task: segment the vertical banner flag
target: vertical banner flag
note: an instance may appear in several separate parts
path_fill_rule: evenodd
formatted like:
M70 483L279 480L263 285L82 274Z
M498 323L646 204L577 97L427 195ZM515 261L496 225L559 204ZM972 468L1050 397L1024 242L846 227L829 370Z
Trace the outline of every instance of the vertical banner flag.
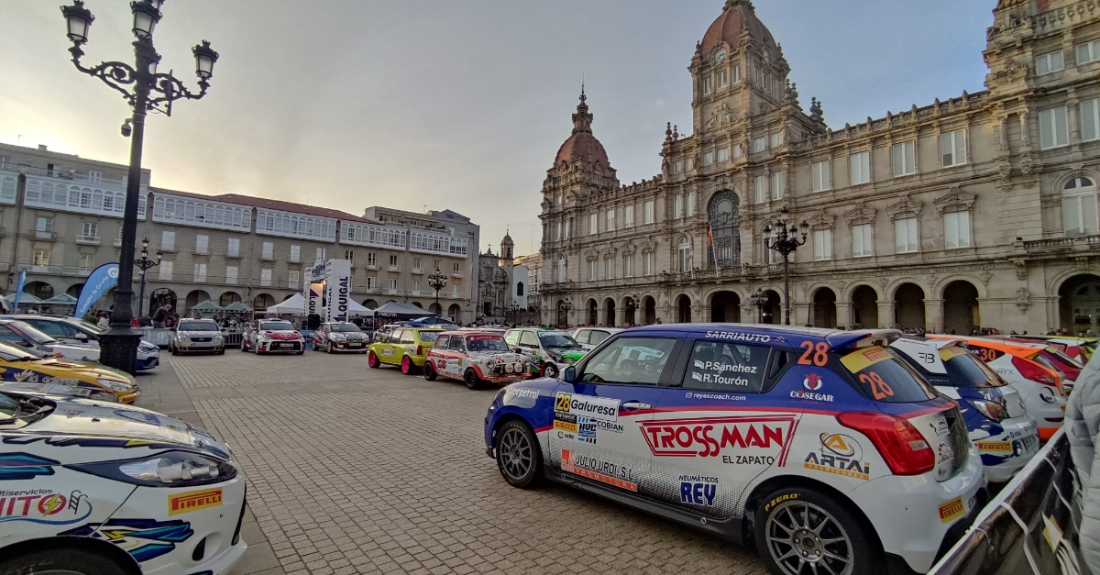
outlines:
M17 287L12 304L12 313L17 313L17 307L21 298L26 282L27 271L24 267L20 272L18 280Z
M109 290L118 284L119 267L117 263L108 263L100 266L91 272L82 289L74 310L74 317L83 318L90 310L92 306Z
M304 295L305 299L304 308L304 313L306 317L313 314L320 314L321 310L321 297L324 286L324 281L325 265L322 259L317 259L313 266L307 269L304 284Z
M347 260L328 260L325 265L325 308L324 321L328 322L335 321L348 321L348 302L350 297L351 281L351 263Z

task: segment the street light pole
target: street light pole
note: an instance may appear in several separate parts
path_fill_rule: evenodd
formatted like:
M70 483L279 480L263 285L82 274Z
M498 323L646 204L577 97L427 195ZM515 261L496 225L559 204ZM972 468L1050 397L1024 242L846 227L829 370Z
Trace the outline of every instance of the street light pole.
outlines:
M439 315L442 316L442 309L439 302L439 293L447 284L447 278L437 267L435 271L430 274L428 280L429 286L435 290L435 300L436 306L439 311Z
M69 49L75 67L81 72L100 79L113 89L121 93L132 107L132 116L122 127L123 137L132 137L119 262L119 274L109 331L100 336L102 364L130 373L135 373L136 351L141 333L131 330L132 310L132 290L144 130L147 111L159 111L170 116L173 102L182 99L198 100L205 96L218 55L206 41L193 48L200 91L194 94L171 74L156 73L156 69L161 57L154 48L152 36L155 27L162 17L160 10L166 0L136 0L132 2L135 66L115 61L104 62L90 68L80 63L84 53L80 46L88 42L88 32L94 17L81 0L74 0L74 5L61 8L67 23L67 35L74 45Z
M138 315L139 319L142 314L142 309L145 304L144 296L145 292L147 270L160 265L163 255L163 251L158 251L156 261L148 260L148 248L149 242L146 237L142 242L141 260L133 263L140 271L141 276Z
M751 297L753 304L757 307L758 313L758 324L762 324L762 313L763 309L766 304L768 299L767 295L763 292L762 288L759 288Z
M790 215L788 208L784 207L781 211L780 219L776 223L776 236L773 242L771 236L773 229L770 224L764 228L764 238L765 246L780 253L783 259L784 293L785 316L784 321L785 325L790 325L791 305L789 291L789 256L800 246L806 244L809 227L808 223L804 220L796 227L792 225L788 227ZM801 240L796 236L801 233Z

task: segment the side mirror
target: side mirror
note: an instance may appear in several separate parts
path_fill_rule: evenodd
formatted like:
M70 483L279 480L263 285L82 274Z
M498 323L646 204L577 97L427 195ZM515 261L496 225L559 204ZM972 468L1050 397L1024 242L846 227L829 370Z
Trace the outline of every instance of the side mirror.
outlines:
M564 371L562 380L567 383L575 383L576 377L576 370L575 366L568 366Z

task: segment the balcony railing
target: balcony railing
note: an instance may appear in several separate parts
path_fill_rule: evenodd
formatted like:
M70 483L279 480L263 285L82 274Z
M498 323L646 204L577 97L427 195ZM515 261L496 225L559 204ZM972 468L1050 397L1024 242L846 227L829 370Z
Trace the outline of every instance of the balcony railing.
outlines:
M33 239L41 241L56 241L57 237L56 233L52 231L35 230L33 233Z
M76 238L76 244L99 246L101 242L100 238L97 236L87 236L81 235ZM121 245L121 240L119 240L119 241Z
M1028 254L1076 251L1088 251L1100 249L1100 235L1087 235L1068 237L1029 241L1023 242L1023 246Z
M35 274L56 275L76 277L86 277L90 274L91 270L85 269L79 267L47 265L32 265L30 269L30 273Z

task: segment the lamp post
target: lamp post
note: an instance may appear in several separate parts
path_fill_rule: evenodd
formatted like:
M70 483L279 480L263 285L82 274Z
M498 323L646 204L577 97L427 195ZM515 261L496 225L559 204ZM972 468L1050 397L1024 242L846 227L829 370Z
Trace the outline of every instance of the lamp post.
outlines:
M790 325L790 318L791 308L789 292L789 256L800 246L806 244L809 227L808 223L804 220L796 227L792 225L788 227L790 212L785 206L781 211L780 218L776 223L774 241L772 237L773 228L769 225L764 228L764 241L766 246L782 255L783 259L784 293L785 315L784 321L785 325ZM801 238L797 237L800 232Z
M512 324L518 324L518 315L520 308L517 302L513 302L511 310L512 314Z
M447 277L437 267L436 270L429 275L428 280L429 286L435 290L435 302L440 316L442 316L442 309L439 303L439 293L447 284Z
M751 300L758 310L758 323L762 324L762 315L763 309L767 303L768 299L767 295L763 292L762 288L758 288L758 290L751 296Z
M101 336L101 363L129 373L135 372L136 350L141 335L131 329L133 276L145 117L148 111L159 111L170 116L173 102L181 99L198 100L205 96L218 54L206 40L193 48L200 91L194 94L171 74L157 73L157 66L161 58L153 46L153 30L162 17L160 9L166 0L136 0L132 2L135 66L110 60L88 68L80 62L84 52L80 47L88 41L88 33L94 17L81 0L74 0L73 5L61 8L67 24L67 35L73 44L69 50L74 65L81 72L100 79L113 89L121 93L132 109L132 117L122 125L122 136L131 138L130 158L119 261L119 274L109 331Z
M163 254L162 250L157 252L155 261L148 259L149 252L148 251L149 242L146 237L142 242L141 259L133 263L140 271L140 276L141 274L138 316L140 317L142 313L142 308L144 305L144 298L146 283L146 271L161 264Z
M569 323L569 315L572 308L572 305L570 300L567 299L562 301L559 307L559 312L564 312L564 318L559 316L560 327L568 327Z

